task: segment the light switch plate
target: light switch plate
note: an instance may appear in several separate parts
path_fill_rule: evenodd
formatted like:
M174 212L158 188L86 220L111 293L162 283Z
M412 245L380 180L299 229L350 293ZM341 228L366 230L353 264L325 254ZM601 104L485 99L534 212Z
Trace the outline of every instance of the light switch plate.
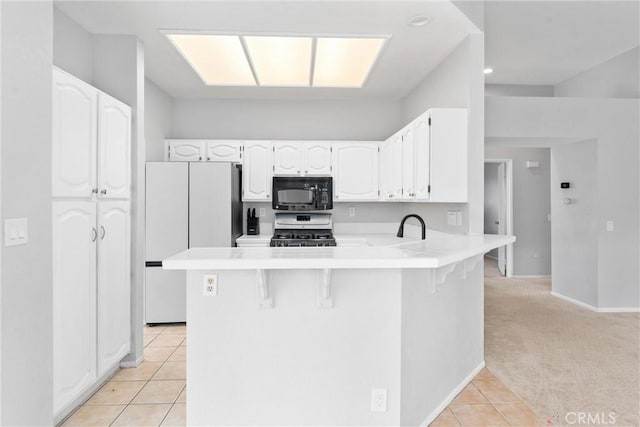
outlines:
M606 231L611 232L613 232L615 228L614 225L614 221L610 220L609 220L607 221L606 222Z
M19 218L15 219L8 219L4 221L4 234L5 246L11 246L27 244L28 242L28 223L27 218Z

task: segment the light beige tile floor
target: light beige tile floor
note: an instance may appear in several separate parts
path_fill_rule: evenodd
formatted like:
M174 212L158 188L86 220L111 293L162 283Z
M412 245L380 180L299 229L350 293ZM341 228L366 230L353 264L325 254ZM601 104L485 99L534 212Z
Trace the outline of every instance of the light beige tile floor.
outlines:
M144 327L144 352L145 362L136 368L118 370L101 388L63 422L62 426L92 427L105 426L167 426L178 427L186 425L186 328L184 324Z
M168 426L177 427L186 425L186 331L184 325L144 327L145 349L145 361L137 368L121 369L63 423L62 427L113 426ZM543 426L544 424L527 406L485 367L473 380L430 425L435 427L448 426Z

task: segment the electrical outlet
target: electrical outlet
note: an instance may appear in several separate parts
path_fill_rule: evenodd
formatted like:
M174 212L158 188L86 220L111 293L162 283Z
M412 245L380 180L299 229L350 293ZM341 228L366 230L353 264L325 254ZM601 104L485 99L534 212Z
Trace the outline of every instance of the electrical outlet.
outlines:
M387 408L387 389L372 389L371 394L371 412L386 412Z
M606 231L611 232L613 232L615 228L614 225L614 221L610 220L609 219L606 223Z
M266 214L266 212L265 208L259 208L259 217L264 217Z
M348 213L349 217L355 217L356 213L356 208L354 207L349 207L348 209Z
M203 296L217 296L218 292L218 274L204 274L203 291Z

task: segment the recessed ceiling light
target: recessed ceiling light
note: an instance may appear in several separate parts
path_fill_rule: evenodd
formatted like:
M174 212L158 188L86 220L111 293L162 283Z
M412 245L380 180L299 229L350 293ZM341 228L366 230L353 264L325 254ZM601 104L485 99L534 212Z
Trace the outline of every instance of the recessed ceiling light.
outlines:
M383 38L339 38L335 37L327 38L317 38L313 80L313 87L345 87L358 88L363 86L387 39Z
M408 20L408 25L414 27L421 27L429 23L430 22L430 18L424 15L415 15Z
M233 86L255 86L256 83L244 51L239 37L234 35L190 34L166 34L169 39L201 78L208 85Z
M243 38L255 73L260 86L309 86L311 69L312 47L313 37L256 36L244 36Z
M484 74L490 74L494 72L493 68L488 67L484 69Z

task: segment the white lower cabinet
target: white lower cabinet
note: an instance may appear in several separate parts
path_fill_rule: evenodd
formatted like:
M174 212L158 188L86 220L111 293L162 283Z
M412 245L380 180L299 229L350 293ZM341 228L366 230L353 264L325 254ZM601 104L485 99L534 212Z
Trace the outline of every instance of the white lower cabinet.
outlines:
M99 229L97 262L98 270L97 282L98 320L98 376L102 376L121 361L130 351L130 303L131 299L130 282L130 246L129 242L130 226L129 201L112 201L99 203L99 209L98 221Z
M53 309L54 313L53 330L54 352L54 415L58 414L79 398L105 374L116 366L130 352L130 270L129 266L130 218L128 201L53 201Z
M97 321L96 290L96 249L97 244L96 215L96 203L91 201L53 202L53 330L54 350L53 354L54 374L54 413L57 413L77 398L97 380L96 356Z

